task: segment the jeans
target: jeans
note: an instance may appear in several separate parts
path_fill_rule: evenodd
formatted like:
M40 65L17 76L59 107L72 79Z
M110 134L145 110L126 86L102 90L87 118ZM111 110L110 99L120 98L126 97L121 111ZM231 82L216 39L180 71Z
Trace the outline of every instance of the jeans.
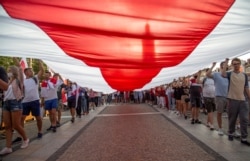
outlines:
M18 102L15 98L14 100L10 100L4 101L3 110L11 112L13 111L17 111L22 110L22 105L21 100L19 101Z

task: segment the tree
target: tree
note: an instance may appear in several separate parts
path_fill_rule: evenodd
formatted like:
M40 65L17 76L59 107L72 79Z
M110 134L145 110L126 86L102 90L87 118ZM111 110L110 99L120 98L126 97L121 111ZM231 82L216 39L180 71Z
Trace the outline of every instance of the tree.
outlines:
M5 57L1 56L0 59L0 66L4 67L6 69L10 66L14 64L11 57Z
M12 57L8 57L0 56L0 66L2 66L7 70L8 67L12 65L14 65ZM31 63L34 73L36 74L39 70L38 59L34 59L28 58L27 60L27 64L30 65ZM44 65L45 69L48 69L47 65L45 63ZM20 60L21 60L21 58L17 58Z

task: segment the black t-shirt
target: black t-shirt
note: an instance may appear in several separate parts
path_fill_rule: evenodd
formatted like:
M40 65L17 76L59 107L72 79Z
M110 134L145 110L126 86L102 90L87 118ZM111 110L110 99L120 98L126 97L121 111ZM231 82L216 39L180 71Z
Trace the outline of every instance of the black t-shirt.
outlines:
M66 86L65 84L61 84L58 88L57 92L58 100L62 99L62 89L67 87Z
M0 66L0 79L6 82L7 84L8 82L8 76L4 68ZM4 95L3 97L3 91L4 90L0 89L0 100L3 100Z
M200 84L193 83L192 85L191 83L190 89L190 93L191 97L201 97L202 88Z
M0 79L1 79L7 83L8 83L8 76L4 68L0 66Z
M181 87L175 87L173 88L174 92L174 97L176 100L180 100L183 92L181 91L183 91Z
M183 86L181 87L182 91L182 95L189 95L189 87L187 86Z

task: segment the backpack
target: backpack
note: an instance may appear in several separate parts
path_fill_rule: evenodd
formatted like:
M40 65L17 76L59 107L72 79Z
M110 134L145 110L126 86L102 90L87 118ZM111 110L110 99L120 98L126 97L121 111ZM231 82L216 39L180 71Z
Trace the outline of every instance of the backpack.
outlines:
M38 82L38 81L36 77L34 75L32 78L35 82L36 86Z
M207 79L207 78L206 76L203 80L202 85L204 86L205 83Z

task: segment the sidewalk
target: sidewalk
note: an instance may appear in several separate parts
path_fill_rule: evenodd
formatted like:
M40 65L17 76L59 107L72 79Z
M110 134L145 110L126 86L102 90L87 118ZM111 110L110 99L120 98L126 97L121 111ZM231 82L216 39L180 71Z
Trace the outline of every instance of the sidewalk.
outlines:
M63 116L64 124L59 128L56 133L48 132L44 131L45 133L42 139L39 140L35 139L37 134L35 121L30 122L25 125L25 129L27 132L27 134L31 139L32 137L30 145L27 149L19 149L20 144L15 146L14 152L8 155L0 157L0 161L33 161L56 160L52 156L57 156L62 153L61 148L67 149L71 144L78 144L74 142L80 135L84 134L84 130L89 126L93 126L93 119L101 116L106 117L112 116L112 114L106 115L99 113L107 107L103 106L98 108L87 116L83 116L82 118L77 118L73 125L70 121L69 111L64 111ZM230 161L244 161L249 160L250 156L250 147L241 144L239 140L235 139L233 142L227 141L227 135L221 136L218 135L216 130L212 131L208 129L205 125L206 121L206 117L203 113L199 114L203 124L198 124L192 125L189 119L186 120L182 117L177 116L172 112L165 109L155 108L157 107L150 107L153 109L160 112L161 114L165 116L167 121L174 125L186 135L199 141L197 144L200 146L206 145L214 151L225 158ZM224 133L227 131L227 118L223 118ZM44 129L46 129L49 125L48 119L44 119ZM0 148L4 147L4 140L0 140ZM145 104L141 104L141 105L146 107L150 106ZM216 119L215 118L214 123L216 129ZM126 116L126 111L122 111ZM78 148L82 148L80 144ZM146 115L146 112L141 114ZM117 105L111 105L114 106L119 106ZM189 151L191 149L186 149Z

